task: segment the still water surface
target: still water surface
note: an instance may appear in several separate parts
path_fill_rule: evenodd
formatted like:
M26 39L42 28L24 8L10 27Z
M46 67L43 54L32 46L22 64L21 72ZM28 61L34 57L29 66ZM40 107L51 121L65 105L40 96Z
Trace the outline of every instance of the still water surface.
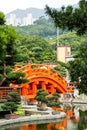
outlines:
M63 110L66 112L66 116L67 115L65 119L61 120L50 121L40 122L39 121L35 122L28 123L22 124L18 124L11 126L13 125L9 126L1 127L0 130L87 130L87 105L74 105L73 108L71 104L64 104L63 106Z

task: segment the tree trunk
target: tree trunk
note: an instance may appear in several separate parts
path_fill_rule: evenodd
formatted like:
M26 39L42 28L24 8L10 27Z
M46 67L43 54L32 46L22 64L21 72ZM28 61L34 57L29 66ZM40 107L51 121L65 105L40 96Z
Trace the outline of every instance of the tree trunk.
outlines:
M3 65L3 77L1 81L0 82L0 87L6 79L6 64L4 60Z

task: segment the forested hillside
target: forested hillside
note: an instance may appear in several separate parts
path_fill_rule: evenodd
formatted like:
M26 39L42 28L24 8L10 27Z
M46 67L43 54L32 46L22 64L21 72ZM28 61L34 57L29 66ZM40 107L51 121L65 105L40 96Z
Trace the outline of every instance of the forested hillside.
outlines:
M18 33L23 35L30 36L37 36L45 38L51 38L55 36L56 36L56 31L57 31L54 25L50 19L46 19L45 17L41 17L33 23L35 24L33 25L23 26L19 26L15 27ZM60 32L58 33L62 34L63 32L60 28Z
M16 53L19 55L15 58L17 58L17 62L19 62L25 64L27 61L33 63L42 63L46 62L47 63L51 62L55 62L56 58L56 55L55 50L53 50L51 46L47 41L42 38L35 36L20 36L19 38L19 42L16 47L17 47L16 50L17 52L21 52L20 53Z

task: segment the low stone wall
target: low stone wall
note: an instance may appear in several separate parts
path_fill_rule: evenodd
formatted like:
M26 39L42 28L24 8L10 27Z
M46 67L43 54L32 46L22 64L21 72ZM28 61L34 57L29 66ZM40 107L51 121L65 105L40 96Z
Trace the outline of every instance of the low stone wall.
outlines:
M2 120L0 120L0 126L2 126L10 124L22 123L23 121L23 123L26 122L37 121L44 120L42 121L47 120L60 119L62 119L66 117L66 114L64 112L60 112L60 114L52 115L51 114L47 115L38 115L34 116L36 115L28 116L20 117L16 119Z
M72 102L72 103L83 104L87 104L87 100L74 99Z

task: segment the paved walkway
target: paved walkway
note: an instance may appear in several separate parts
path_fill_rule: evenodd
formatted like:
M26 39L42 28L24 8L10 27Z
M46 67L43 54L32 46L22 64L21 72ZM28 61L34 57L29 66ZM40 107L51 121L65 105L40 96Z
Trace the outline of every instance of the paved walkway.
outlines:
M29 116L25 116L14 119L10 119L8 120L4 119L0 119L0 126L11 124L19 123L28 122L39 121L43 120L41 121L48 120L54 120L54 121L58 119L62 119L66 117L66 114L64 112L60 112L57 114L53 115L52 113L52 109L50 108L49 107L47 111L45 111L44 110L43 113L45 112L45 116L44 114L42 116L42 114L40 115L41 114L37 115L39 114ZM42 112L42 111L39 111L37 109L35 105L31 106L33 105L29 106L31 105L27 106L23 106L24 109L25 107L27 111L28 111L37 112L35 111Z
M25 109L25 110L33 113L34 112L39 113L43 114L41 113L46 114L52 114L52 110L53 111L51 107L47 107L47 110L41 111L42 110L37 110L37 106L35 105L24 105L21 107Z

